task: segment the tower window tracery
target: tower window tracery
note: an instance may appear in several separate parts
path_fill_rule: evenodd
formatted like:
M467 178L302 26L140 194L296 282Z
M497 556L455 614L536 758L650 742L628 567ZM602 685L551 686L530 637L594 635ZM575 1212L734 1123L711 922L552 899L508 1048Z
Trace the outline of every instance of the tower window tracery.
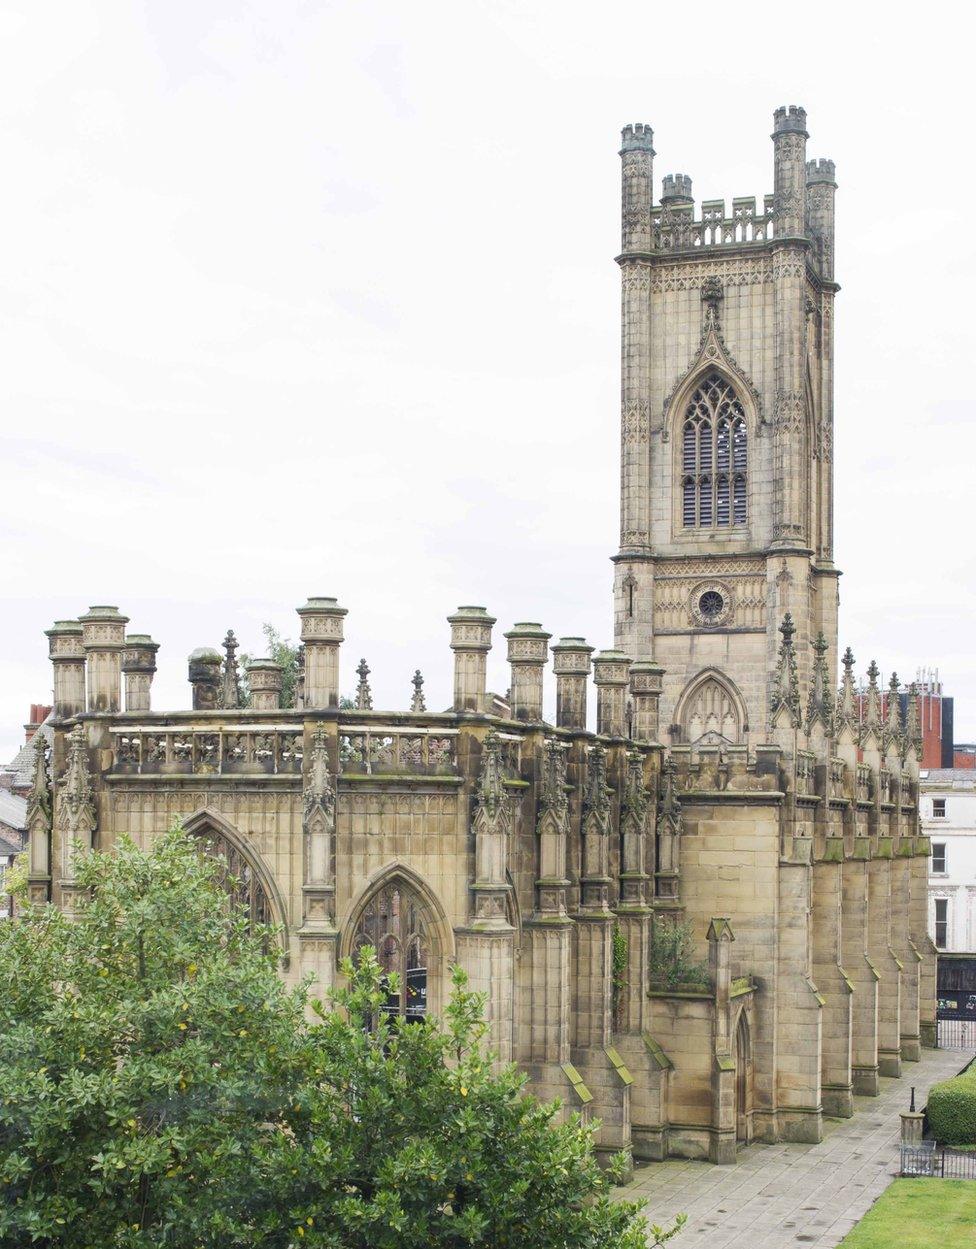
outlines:
M743 407L731 383L719 373L713 371L699 385L688 403L682 433L682 521L685 528L726 528L745 524L747 517L746 491L748 464L747 428Z

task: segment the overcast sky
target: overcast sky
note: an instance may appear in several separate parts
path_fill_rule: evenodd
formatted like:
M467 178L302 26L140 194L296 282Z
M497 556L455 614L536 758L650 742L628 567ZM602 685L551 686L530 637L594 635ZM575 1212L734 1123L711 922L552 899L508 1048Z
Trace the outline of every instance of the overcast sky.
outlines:
M836 464L836 556L842 577L841 642L889 672L936 665L956 703L957 740L976 737L972 493L976 443L971 341L975 231L970 47L947 32L961 8L935 2L910 26L870 5L753 6L474 0L377 2L0 0L0 391L2 399L0 758L17 747L30 703L50 698L45 628L96 603L115 603L161 645L154 706L187 707L186 655L235 627L244 649L258 650L263 620L296 635L295 607L311 594L334 594L348 610L342 686L351 692L360 655L372 664L375 706L406 708L415 666L425 671L430 707L447 706L452 678L446 617L459 603L484 603L499 619L488 679L500 691L508 684L501 631L518 619L612 645L609 558L617 542L619 127L639 119L655 127L656 173L688 172L699 200L772 191L771 111L791 102L807 107L811 155L835 158L838 172Z

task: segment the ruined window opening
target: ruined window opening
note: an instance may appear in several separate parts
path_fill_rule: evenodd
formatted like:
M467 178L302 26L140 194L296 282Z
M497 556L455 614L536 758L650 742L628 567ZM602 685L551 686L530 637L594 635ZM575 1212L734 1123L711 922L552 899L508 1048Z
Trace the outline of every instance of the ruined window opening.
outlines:
M217 880L226 892L230 907L236 911L243 911L253 927L270 925L274 922L272 909L269 897L251 865L239 849L217 829L208 826L194 833L203 852L218 863Z
M384 1014L412 1020L422 1020L427 1012L428 973L431 943L423 906L418 897L400 881L386 886L371 898L361 914L354 938L354 949L356 953L365 946L374 947L383 975L387 997L380 1009ZM392 972L399 976L399 988L395 991L390 987L389 977Z

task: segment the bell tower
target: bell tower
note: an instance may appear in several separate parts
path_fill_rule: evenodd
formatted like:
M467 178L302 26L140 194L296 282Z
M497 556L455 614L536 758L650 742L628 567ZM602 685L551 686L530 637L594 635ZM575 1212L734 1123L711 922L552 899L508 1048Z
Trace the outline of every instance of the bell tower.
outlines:
M666 175L659 204L653 197L653 133L648 125L626 126L622 133L621 358L621 533L615 564L615 646L635 660L652 660L665 669L660 734L672 744L715 741L741 745L766 741L770 681L784 613L791 612L804 697L817 634L824 633L831 670L836 669L837 571L833 564L832 506L834 178L833 161L806 161L806 111L792 106L775 110L773 132L773 192L758 205L752 196L695 203L689 174Z

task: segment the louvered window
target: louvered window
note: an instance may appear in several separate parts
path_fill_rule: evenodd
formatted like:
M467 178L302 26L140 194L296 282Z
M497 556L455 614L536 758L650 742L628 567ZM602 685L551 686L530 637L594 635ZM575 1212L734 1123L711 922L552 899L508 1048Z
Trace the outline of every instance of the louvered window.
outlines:
M697 388L688 405L682 432L682 465L681 469L682 521L685 528L719 527L726 528L745 524L747 520L747 433L744 411L732 385L718 373L711 373Z

